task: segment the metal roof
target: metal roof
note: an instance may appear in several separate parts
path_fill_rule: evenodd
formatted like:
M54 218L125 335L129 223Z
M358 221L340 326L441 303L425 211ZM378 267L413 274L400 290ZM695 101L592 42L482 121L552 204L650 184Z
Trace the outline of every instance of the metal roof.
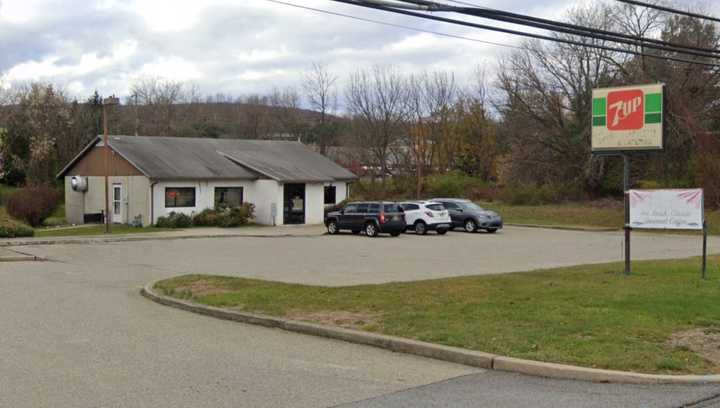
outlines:
M354 174L325 157L309 149L299 142L255 140L133 136L109 136L110 147L148 177L154 179L248 179L269 178L282 182L309 182L348 181L358 178ZM82 155L82 152L59 175L63 176ZM102 144L101 137L91 145Z

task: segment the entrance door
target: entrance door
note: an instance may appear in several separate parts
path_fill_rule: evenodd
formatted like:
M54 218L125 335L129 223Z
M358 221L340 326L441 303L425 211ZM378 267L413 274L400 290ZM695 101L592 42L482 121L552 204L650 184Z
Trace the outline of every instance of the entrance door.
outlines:
M305 188L305 184L284 184L284 224L305 224L305 211L306 205Z
M123 223L122 210L122 184L113 184L112 203L112 223Z

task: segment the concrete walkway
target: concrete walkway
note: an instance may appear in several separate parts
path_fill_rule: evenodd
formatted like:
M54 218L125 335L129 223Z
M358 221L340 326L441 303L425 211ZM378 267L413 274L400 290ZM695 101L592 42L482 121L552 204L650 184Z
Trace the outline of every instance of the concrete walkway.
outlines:
M88 235L76 236L44 237L13 238L9 239L0 239L0 247L11 247L37 245L72 244L82 244L112 242L125 242L154 240L177 239L219 238L230 237L269 237L323 235L326 229L321 225L304 225L271 227L253 226L234 228L194 228L155 232L146 232L131 234Z

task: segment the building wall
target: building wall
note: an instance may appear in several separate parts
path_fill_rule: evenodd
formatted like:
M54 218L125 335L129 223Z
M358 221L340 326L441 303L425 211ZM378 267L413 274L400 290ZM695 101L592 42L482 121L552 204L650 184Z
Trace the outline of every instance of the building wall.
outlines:
M92 148L65 173L71 176L81 175L82 176L103 176L106 174L105 167L105 148L96 146ZM139 176L144 175L140 171L122 157L111 150L109 169L109 174L119 176Z
M254 182L253 199L247 199L255 205L255 221L261 224L270 225L283 225L283 197L284 193L283 186L274 180L258 180ZM273 206L275 209L273 218Z
M165 181L156 183L153 188L154 201L153 223L157 222L158 217L166 216L172 212L182 213L192 215L215 206L215 187L243 187L243 201L255 204L255 222L262 224L272 225L271 208L273 202L280 208L275 219L275 225L282 224L281 204L282 200L282 190L280 185L273 180L224 180L222 181ZM194 207L165 208L165 191L166 187L195 187L196 198Z
M312 184L308 183L305 187L305 224L322 224L324 220L324 197L325 199L324 189L325 185L321 183L316 183Z
M121 206L122 214L122 223L129 224L139 215L144 225L150 225L149 205L149 180L144 176L111 176L109 180L108 196L112 212L112 188L114 184L122 184ZM84 192L73 191L70 185L71 176L66 176L65 181L65 195L66 217L67 221L72 224L82 224L85 214L105 213L105 179L101 176L88 176L88 190Z

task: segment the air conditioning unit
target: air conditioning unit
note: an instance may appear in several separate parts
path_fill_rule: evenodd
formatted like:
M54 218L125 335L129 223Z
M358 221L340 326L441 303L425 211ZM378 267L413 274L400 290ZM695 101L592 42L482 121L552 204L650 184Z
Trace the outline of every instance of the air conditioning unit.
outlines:
M88 182L87 177L77 176L73 176L70 181L70 184L73 191L82 192L86 192L88 189Z

